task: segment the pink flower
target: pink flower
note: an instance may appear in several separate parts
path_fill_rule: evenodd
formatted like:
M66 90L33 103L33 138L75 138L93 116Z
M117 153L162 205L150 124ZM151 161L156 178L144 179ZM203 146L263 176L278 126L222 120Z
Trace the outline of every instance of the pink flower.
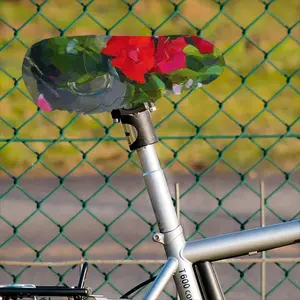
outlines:
M210 42L201 38L196 36L192 36L191 38L193 39L196 44L196 45L198 49L201 54L209 54L213 52L214 50L214 45Z
M187 44L183 37L172 40L172 39L162 36L160 36L158 41L157 50L155 56L155 67L150 71L154 72L169 73L175 70L181 69L186 67L186 55L182 50Z
M40 94L37 100L37 104L40 109L47 112L51 112L52 111L52 107L51 106L45 98L43 94Z

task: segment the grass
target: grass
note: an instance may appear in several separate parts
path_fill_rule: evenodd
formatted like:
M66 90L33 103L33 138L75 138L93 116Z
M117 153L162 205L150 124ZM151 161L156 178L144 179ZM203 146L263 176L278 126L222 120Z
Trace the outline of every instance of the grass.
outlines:
M238 172L248 171L253 175L278 171L278 166L287 173L300 165L300 127L299 72L300 60L298 40L300 36L300 28L294 25L298 20L299 3L295 0L290 0L288 7L285 0L275 0L264 15L265 7L260 1L231 0L223 8L221 14L219 5L210 0L202 1L188 0L179 6L180 16L169 17L174 11L174 6L168 1L139 1L132 10L142 21L128 13L128 7L121 1L95 1L86 7L85 14L79 0L65 6L61 1L47 1L37 14L37 6L30 1L0 1L0 165L16 177L26 171L31 176L50 175L48 167L59 176L69 174L95 173L94 164L101 172L128 171L137 170L135 153L128 161L127 145L120 125L113 125L109 114L82 116L60 112L40 114L31 100L22 80L19 81L22 61L27 48L33 43L50 36L57 36L62 32L66 35L105 34L103 27L111 29L110 35L149 35L152 31L144 24L157 29L156 35L170 34L197 33L185 20L203 29L201 35L214 42L224 53L227 67L223 75L208 86L189 95L183 100L178 96L159 100L153 118L159 136L161 140L157 147L162 163L171 171L188 172L198 172L211 165L213 171L231 171L229 164ZM264 159L264 149L271 147L267 152L269 160ZM209 138L194 138L198 134ZM291 28L289 37L285 26ZM61 133L67 141L60 141ZM221 110L217 101L223 103ZM40 5L44 1L34 1ZM80 1L85 5L90 1ZM290 137L281 138L288 133ZM255 47L249 40L256 42ZM113 142L110 137L118 139Z

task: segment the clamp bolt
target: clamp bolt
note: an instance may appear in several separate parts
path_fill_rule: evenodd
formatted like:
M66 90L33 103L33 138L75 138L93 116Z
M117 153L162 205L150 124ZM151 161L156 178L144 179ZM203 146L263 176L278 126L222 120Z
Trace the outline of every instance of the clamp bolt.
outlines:
M153 241L156 242L163 244L164 244L164 238L163 234L159 233L154 233L152 237Z

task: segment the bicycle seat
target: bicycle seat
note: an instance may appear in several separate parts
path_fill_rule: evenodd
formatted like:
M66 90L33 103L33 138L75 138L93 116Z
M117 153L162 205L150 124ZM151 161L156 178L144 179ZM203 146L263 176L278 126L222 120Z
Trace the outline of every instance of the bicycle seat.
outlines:
M184 90L200 87L213 81L223 72L224 60L220 51L210 42L198 37L186 35L180 36L113 36L87 35L89 36L57 37L45 39L33 45L27 52L24 59L22 69L25 85L39 108L44 111L63 110L72 112L88 114L106 112L123 108L134 108L143 103L156 101L164 95L171 93L179 94Z

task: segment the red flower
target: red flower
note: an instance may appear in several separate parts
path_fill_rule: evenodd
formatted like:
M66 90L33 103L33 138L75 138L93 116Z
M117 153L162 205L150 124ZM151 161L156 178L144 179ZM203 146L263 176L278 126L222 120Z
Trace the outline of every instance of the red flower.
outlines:
M169 73L173 71L179 69L186 67L185 53L181 50L187 45L183 37L179 38L173 40L163 36L160 36L159 39L156 52L155 57L156 66L151 70L154 72Z
M105 48L103 48L102 53L114 57L111 62L113 66L120 69L120 71L130 79L134 80L140 83L145 83L144 74L151 69L154 65L154 42L152 37L124 36L116 36L110 38Z
M199 37L194 36L190 37L193 39L196 44L196 45L198 49L201 54L209 54L213 52L214 50L214 45L210 42Z

